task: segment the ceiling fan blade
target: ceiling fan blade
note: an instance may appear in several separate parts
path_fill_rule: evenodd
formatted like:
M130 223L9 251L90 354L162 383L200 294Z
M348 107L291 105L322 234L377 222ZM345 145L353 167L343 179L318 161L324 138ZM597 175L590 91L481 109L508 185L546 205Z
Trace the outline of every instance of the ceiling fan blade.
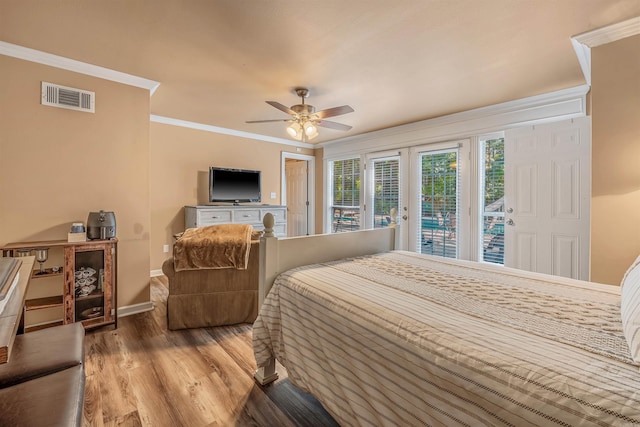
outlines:
M271 120L261 120L247 121L244 123L258 123L277 122L287 122L294 121L291 119L273 119Z
M346 131L350 130L353 127L351 126L335 122L323 120L322 120L315 122L317 126L322 127L329 128L337 130Z
M274 107L288 114L295 116L297 116L296 112L292 110L284 105L275 101L265 101L265 102Z
M354 111L354 109L348 105L342 105L344 106L335 107L319 111L312 115L318 118L321 119L328 117L331 117L349 113Z

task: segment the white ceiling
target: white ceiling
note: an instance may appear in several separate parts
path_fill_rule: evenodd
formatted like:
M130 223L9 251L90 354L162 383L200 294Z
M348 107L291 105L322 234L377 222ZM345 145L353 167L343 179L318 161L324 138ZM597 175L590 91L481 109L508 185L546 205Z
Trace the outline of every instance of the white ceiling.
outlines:
M287 118L286 114L263 102L270 99L288 106L300 103L292 89L303 85L311 90L307 101L319 110L345 104L352 106L355 112L329 119L354 127L348 133L322 128L316 143L585 84L585 80L570 40L572 36L640 15L640 0L294 0L96 0L92 1L62 0L0 0L0 40L150 79L162 83L151 99L151 114L285 139L285 123L245 124L246 120Z

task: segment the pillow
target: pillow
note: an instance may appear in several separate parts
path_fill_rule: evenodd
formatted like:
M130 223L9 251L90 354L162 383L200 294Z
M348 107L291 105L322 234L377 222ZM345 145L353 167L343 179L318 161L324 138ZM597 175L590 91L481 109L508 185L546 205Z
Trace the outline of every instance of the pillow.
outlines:
M629 268L623 277L621 284L621 317L624 336L628 344L632 358L636 363L640 363L640 255Z

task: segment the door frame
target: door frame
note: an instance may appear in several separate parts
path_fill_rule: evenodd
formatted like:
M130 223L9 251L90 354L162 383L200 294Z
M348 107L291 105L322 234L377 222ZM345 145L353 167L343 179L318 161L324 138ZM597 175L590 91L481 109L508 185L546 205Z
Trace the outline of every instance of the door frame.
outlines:
M308 166L307 183L308 187L307 196L309 204L307 211L307 230L308 234L316 234L315 230L315 156L282 151L281 154L281 205L287 206L287 193L286 188L287 184L286 175L286 160L289 159L303 160L308 162Z

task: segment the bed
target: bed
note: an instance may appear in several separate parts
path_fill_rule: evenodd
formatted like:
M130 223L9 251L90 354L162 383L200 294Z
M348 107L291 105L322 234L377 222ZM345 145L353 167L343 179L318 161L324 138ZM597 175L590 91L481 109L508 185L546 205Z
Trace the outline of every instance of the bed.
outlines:
M574 425L625 426L640 425L640 365L623 329L630 325L621 321L621 288L465 261L447 259L394 250L394 228L280 240L267 235L261 243L261 311L253 327L254 351L258 368L255 379L263 385L276 378L275 358L283 364L293 385L314 395L342 426L457 425ZM335 250L327 250L334 239L338 242ZM631 279L638 281L639 266ZM322 258L311 265L315 253Z

